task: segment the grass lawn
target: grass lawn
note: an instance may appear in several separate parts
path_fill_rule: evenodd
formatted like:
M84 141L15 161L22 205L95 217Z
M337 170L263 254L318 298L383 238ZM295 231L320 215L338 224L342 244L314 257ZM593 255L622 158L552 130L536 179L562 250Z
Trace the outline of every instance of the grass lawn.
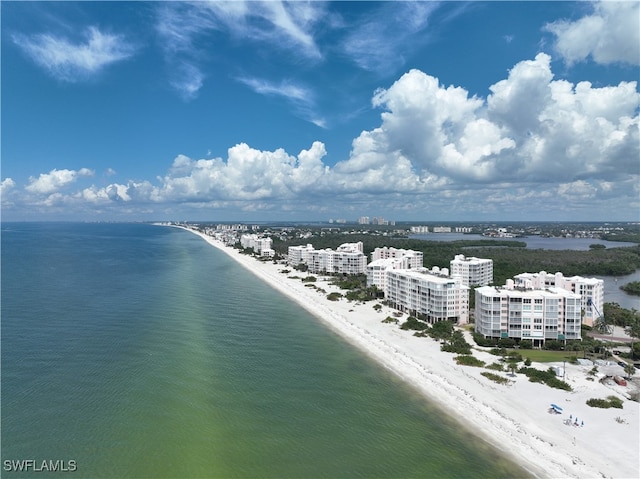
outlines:
M547 362L556 362L569 361L577 357L582 358L583 352L565 351L532 350L522 349L518 349L516 350L508 350L509 352L514 351L523 356L523 358L529 358L531 361L544 363Z

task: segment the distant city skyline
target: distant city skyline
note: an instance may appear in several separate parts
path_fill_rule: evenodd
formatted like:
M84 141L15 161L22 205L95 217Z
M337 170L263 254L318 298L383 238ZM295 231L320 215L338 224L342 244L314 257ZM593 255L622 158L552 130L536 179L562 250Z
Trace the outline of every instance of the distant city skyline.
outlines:
M640 217L640 95L637 82L640 71L640 2L302 2L1 2L2 52L2 220L207 221L322 221L368 217L398 222L513 221L638 221Z

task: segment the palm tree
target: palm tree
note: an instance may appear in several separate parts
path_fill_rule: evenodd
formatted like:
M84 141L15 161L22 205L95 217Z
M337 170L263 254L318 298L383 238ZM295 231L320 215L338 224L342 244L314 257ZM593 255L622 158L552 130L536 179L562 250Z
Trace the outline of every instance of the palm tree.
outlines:
M626 333L632 338L631 345L631 360L634 361L634 347L633 340L636 339L636 340L640 339L640 320L637 316L632 319L630 323L625 329Z
M635 373L635 367L631 364L627 363L624 369L625 374L629 377L633 376Z

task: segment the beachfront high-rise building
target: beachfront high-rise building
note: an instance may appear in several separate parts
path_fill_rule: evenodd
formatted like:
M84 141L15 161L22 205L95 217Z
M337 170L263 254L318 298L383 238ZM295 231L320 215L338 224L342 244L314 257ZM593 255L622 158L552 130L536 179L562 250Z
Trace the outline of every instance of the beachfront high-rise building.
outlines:
M371 262L366 266L367 278L367 286L376 286L379 290L384 291L386 286L386 271L392 269L414 269L423 267L423 253L418 251L385 247L381 248L376 248L371 254Z
M307 264L309 257L309 253L315 249L312 244L305 245L289 246L288 251L287 264L292 266L296 266L300 264Z
M362 225L366 225L370 224L370 218L367 216L361 216L358 220L358 224Z
M411 226L410 229L411 233L421 234L428 233L429 233L429 227L427 226Z
M506 285L502 287L485 286L475 289L475 331L486 337L499 338L526 339L532 341L534 347L542 346L547 340L581 340L581 296L561 288L533 289L515 288L513 280L508 280Z
M421 251L417 251L390 247L377 247L371 254L371 260L374 261L382 259L393 258L399 259L400 258L406 258L408 265L406 269L413 268L418 268L423 266L423 254Z
M363 244L362 242L358 242L356 243L344 243L339 246L336 251L341 252L348 252L363 253Z
M269 237L263 237L256 234L243 234L240 238L240 243L243 248L248 248L252 249L261 256L268 257L272 257L275 255L275 251L272 248L272 239Z
M309 252L309 258L307 264L309 272L314 273L341 274L351 275L365 273L366 269L366 257L362 252L352 251L336 251L329 249L317 250Z
M450 262L450 272L452 277L460 277L464 285L471 286L486 286L492 284L493 280L493 260L474 257L466 257L462 254L458 254Z
M602 315L604 304L604 280L595 278L586 278L579 276L565 277L560 271L553 274L542 271L538 273L522 273L514 277L514 283L516 287L543 289L551 287L561 288L581 295L581 302L582 322L587 325L592 326L599 316L598 312Z
M292 266L296 266L302 263L308 267L308 271L312 273L345 274L358 274L365 273L366 269L367 258L363 253L363 245L361 241L357 243L346 243L339 246L337 250L326 249L320 250L315 250L311 244L304 246L290 246L288 249L288 256L287 263Z
M424 268L405 270L386 270L385 299L391 306L401 311L407 312L430 323L445 320L449 320L459 324L464 324L468 323L469 301L469 288L462 284L460 278L450 278L446 269L440 270L436 267L431 270Z

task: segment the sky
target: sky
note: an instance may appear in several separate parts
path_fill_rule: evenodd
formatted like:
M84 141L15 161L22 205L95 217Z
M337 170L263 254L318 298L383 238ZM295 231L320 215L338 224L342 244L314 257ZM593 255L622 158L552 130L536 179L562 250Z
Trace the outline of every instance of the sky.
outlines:
M123 2L1 2L1 221L75 220L80 221L318 221L380 217L397 221L640 221L640 2L579 2L273 1Z

